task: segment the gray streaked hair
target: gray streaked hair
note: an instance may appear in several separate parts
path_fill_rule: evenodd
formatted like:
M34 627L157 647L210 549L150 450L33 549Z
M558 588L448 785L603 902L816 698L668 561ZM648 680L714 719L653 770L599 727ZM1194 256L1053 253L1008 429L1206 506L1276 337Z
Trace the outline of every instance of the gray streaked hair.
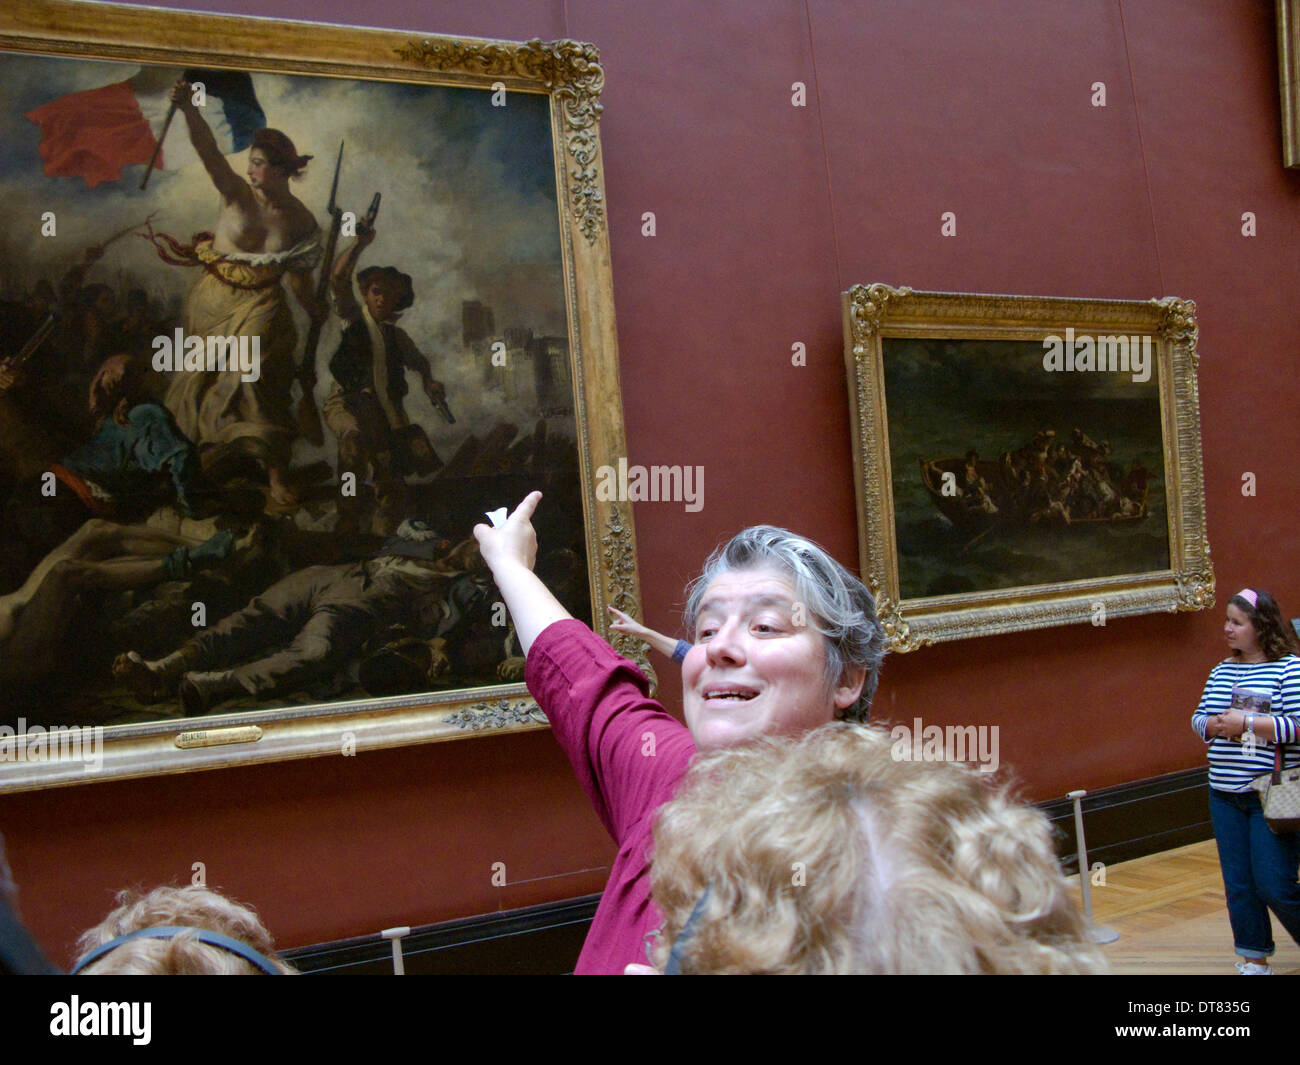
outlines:
M861 581L815 543L783 529L765 525L746 528L712 553L701 574L689 586L684 622L692 638L705 592L714 579L727 571L771 567L791 578L798 601L806 607L808 624L824 636L826 651L826 686L829 691L836 686L847 669L860 666L867 671L860 697L840 714L847 721L866 722L886 649L883 630L877 617L873 597Z

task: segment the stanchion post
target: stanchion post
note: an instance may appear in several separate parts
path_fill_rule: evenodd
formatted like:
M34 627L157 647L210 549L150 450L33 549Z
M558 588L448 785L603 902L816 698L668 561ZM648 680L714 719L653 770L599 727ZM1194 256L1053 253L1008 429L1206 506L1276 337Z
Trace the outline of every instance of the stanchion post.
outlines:
M405 975L401 942L402 938L410 934L411 930L410 926L402 926L382 930L381 935L391 941L394 975Z
M1083 907L1088 937L1093 943L1102 944L1113 942L1119 938L1119 933L1110 927L1099 926L1094 923L1090 886L1090 876L1091 872L1088 860L1084 830L1081 799L1088 793L1084 790L1077 790L1066 794L1073 802L1080 884L1082 893Z

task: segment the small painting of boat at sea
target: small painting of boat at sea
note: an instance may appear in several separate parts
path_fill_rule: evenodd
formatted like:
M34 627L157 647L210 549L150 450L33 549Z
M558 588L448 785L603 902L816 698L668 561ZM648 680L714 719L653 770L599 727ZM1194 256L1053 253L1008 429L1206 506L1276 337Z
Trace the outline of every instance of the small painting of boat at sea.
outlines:
M1196 303L1172 296L1142 301L919 291L878 282L851 287L842 302L862 577L873 590L891 651L906 653L935 642L1086 623L1156 612L1203 610L1213 605L1215 581L1206 534L1196 354Z

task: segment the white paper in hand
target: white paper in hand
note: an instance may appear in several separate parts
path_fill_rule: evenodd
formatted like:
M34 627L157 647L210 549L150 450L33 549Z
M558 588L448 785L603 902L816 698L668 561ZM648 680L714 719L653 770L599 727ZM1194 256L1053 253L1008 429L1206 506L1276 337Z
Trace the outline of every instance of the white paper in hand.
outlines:
M507 515L507 508L503 507L489 512L485 512L491 523L494 528L499 528L505 523Z

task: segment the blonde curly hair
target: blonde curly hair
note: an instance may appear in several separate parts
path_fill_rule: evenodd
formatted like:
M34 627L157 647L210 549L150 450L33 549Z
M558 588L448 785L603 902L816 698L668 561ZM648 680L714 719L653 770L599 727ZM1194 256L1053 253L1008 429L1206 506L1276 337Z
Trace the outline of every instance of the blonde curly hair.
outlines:
M654 826L653 897L666 917L654 958L660 970L696 904L709 889L692 931L678 947L682 973L846 974L851 973L1104 973L1103 957L1086 939L1084 924L1055 860L1047 818L964 765L894 760L888 733L878 727L834 723L796 738L772 738L699 756L675 798L660 809Z
M196 930L215 931L242 942L270 960L283 974L296 974L295 970L275 955L272 937L253 910L204 886L189 885L182 887L161 886L145 894L125 889L116 896L117 907L98 925L82 934L77 941L78 959L121 935L158 926L185 926L189 930L168 939L142 938L123 943L80 971L88 975L263 975L247 960L223 948L199 941Z

